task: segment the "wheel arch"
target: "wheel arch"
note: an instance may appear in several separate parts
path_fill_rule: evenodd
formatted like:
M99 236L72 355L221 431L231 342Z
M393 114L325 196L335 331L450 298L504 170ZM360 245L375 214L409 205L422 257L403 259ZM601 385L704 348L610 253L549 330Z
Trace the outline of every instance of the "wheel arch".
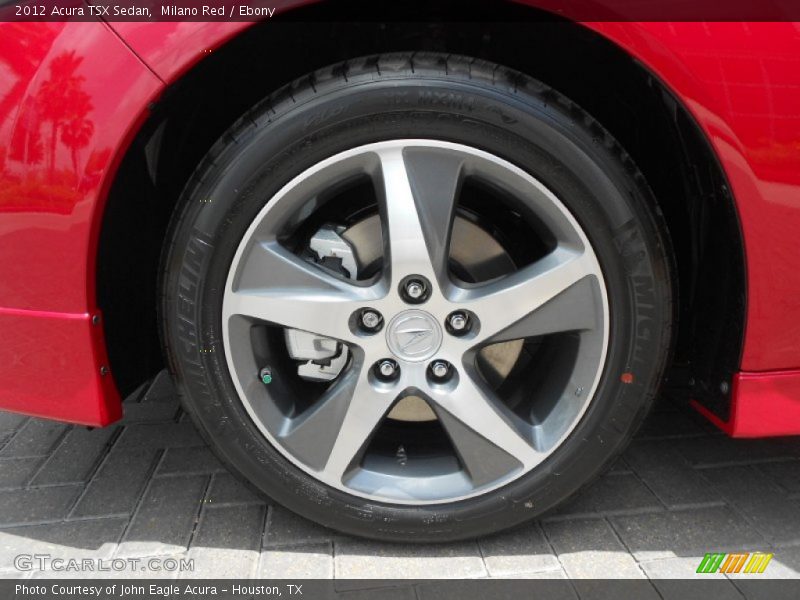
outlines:
M616 137L639 165L655 192L677 251L680 321L672 379L695 384L694 394L723 419L727 416L727 398L718 391L720 382L729 381L739 368L744 337L746 284L743 238L730 185L707 134L691 111L711 102L679 61L652 44L649 50L671 65L669 84L680 85L680 96L655 70L641 49L645 47L636 23L625 24L626 35L610 23L583 26L550 17L517 3L492 4L496 20L516 24L526 18L537 31L521 39L519 29L507 24L423 22L426 15L435 20L437 8L424 9L417 22L400 26L333 22L328 2L294 10L291 35L263 34L271 24L195 24L183 40L172 38L184 50L164 49L150 56L119 23L114 27L168 85L125 154L108 196L98 247L98 303L104 313L107 342L114 375L123 393L160 368L161 360L155 317L159 256L170 214L184 183L209 147L241 114L270 91L327 64L359 55L398 50L431 50L473 55L515 68L554 87L584 107ZM281 55L280 63L265 63L245 58ZM144 249L144 255L132 256L130 243ZM235 73L231 65L249 65ZM523 42L530 52L517 51Z

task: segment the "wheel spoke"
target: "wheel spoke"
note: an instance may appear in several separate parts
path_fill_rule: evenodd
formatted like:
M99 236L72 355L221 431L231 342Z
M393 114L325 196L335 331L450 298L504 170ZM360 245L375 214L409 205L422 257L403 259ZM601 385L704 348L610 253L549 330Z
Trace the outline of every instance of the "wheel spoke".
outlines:
M417 274L440 281L446 276L449 243L456 198L460 182L462 159L450 153L411 147L383 149L378 154L381 165L383 192L381 200L385 217L384 237L390 260L393 283L406 275Z
M506 475L516 466L527 469L539 463L544 456L534 447L528 426L506 408L476 380L465 374L452 392L431 395L431 400L444 427L476 485L480 485Z
M582 252L560 247L535 263L495 282L474 289L460 289L453 299L479 315L481 326L476 344L488 341L497 342L558 332L591 329L595 328L602 316L598 313L599 301L596 274L600 273L595 259Z
M327 479L341 482L346 476L349 469L357 460L393 403L395 397L391 392L378 390L370 383L367 374L368 368L360 364L353 368L331 387L317 403L306 413L290 421L280 436L284 444L305 463L324 474Z
M277 324L339 339L348 339L351 333L348 324L351 314L366 303L379 298L380 290L352 285L331 275L293 255L275 242L261 244L252 251L233 291L227 295L224 308L224 319L234 315L242 315ZM260 286L249 286L248 282L261 282ZM275 282L265 286L263 282Z

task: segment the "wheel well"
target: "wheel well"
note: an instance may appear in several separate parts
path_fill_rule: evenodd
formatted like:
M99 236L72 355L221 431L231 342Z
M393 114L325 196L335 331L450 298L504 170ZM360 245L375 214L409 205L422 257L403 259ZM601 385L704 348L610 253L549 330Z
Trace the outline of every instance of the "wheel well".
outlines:
M653 189L664 215L676 255L679 321L671 379L695 383L694 395L724 418L727 402L719 387L738 369L744 330L745 284L743 244L734 203L721 166L696 122L667 88L632 57L598 34L576 24L543 16L534 10L511 3L484 2L494 21L447 23L447 4L420 3L413 22L337 23L335 9L325 3L294 11L291 21L254 26L203 60L164 93L124 158L109 196L101 233L98 264L98 302L104 314L109 355L117 382L123 394L162 367L156 315L159 256L170 217L184 184L209 148L239 116L275 89L315 69L356 56L393 51L435 51L474 56L512 67L544 82L573 99L605 126L632 156Z

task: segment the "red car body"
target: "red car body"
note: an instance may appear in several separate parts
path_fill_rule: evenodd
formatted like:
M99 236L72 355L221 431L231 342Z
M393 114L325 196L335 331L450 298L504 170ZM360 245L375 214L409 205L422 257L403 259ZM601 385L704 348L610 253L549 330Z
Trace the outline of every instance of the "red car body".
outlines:
M108 362L96 287L96 267L103 212L118 166L156 99L196 64L252 24L243 22L163 22L159 23L53 22L0 24L0 360L0 409L94 426L107 424L121 417L121 403ZM746 261L746 324L739 372L732 381L729 416L724 420L698 404L697 408L730 435L743 437L800 434L800 156L800 27L786 22L586 22L582 23L624 50L660 79L696 120L714 151L731 186L742 231Z

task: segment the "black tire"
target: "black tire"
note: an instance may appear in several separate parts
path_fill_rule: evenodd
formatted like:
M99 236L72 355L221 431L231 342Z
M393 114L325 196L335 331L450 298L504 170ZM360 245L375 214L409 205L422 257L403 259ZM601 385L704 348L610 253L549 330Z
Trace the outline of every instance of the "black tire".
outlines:
M515 526L556 506L604 471L627 444L648 411L659 387L670 349L673 321L671 254L661 216L650 189L628 155L601 125L565 96L522 74L482 60L434 54L394 54L356 59L315 72L279 90L237 122L210 151L185 188L174 217L163 260L161 322L168 363L186 411L223 461L251 485L300 515L349 534L395 541L447 541L473 537ZM374 503L320 484L287 461L261 434L243 407L232 382L221 345L221 301L228 270L241 237L266 200L294 176L325 158L355 146L388 139L421 136L474 146L500 156L537 177L563 201L589 236L604 272L611 309L610 353L593 402L569 437L546 461L518 480L485 495L448 504L409 506ZM215 193L223 173L227 182L238 181L236 196Z

